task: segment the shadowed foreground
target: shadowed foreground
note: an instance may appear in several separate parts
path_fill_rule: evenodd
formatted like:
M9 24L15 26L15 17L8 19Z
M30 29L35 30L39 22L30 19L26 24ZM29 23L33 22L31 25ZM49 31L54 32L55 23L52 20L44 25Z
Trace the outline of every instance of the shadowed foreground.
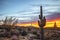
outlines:
M41 36L40 31L40 29L35 28L30 26L31 27L23 28L25 27L21 27L9 28L0 28L0 40L41 40L40 34ZM44 31L44 40L60 40L60 29L56 28L45 28Z

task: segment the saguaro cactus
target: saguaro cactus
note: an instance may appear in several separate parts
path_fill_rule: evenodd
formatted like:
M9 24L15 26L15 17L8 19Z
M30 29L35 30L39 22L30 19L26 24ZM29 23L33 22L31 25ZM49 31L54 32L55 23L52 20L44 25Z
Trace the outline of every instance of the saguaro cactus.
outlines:
M40 25L41 33L41 40L44 40L44 27L46 24L46 19L44 15L43 17L42 6L40 6L40 13L38 23L39 27Z
M57 28L56 21L54 24L54 28L56 29Z

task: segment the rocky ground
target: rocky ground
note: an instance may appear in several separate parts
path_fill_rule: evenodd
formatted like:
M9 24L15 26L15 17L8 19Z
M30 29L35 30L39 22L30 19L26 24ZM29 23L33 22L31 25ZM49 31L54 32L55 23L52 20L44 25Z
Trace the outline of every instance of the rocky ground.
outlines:
M0 29L0 40L42 40L39 38L41 38L40 34L41 36L40 31L40 29L29 27L31 28L13 28L9 30L10 29ZM44 29L44 40L60 40L60 29Z

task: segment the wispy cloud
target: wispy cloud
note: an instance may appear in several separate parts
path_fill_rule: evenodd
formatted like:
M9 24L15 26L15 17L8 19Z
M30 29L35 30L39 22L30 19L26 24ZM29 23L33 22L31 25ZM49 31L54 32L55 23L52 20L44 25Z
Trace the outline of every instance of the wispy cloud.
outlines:
M18 18L19 20L28 21L33 21L31 20L37 21L38 20L38 16L40 12L40 5L44 6L43 7L43 13L45 17L46 15L46 17L50 15L53 15L53 11L54 12L60 12L60 0L55 1L57 0L1 0L0 3L1 7L0 5L0 14L1 18L7 16L12 16ZM1 4L2 2L2 6ZM56 13L56 14L57 14L58 13ZM56 16L56 15L55 14L55 16Z
M50 20L55 20L60 19L60 12L52 12L52 15L47 16L47 19Z

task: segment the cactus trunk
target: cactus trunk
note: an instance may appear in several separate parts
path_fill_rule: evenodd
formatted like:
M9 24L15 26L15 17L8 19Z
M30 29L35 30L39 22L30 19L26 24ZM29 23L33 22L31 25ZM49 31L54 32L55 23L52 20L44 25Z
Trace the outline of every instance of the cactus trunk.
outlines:
M44 30L42 26L41 29L41 40L44 40Z

